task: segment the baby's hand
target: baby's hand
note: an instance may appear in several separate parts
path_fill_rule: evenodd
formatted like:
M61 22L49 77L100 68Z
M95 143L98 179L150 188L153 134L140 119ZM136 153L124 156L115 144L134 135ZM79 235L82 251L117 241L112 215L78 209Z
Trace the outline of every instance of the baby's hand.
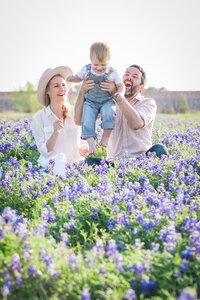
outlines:
M73 78L72 74L71 76L70 74L66 79L67 82L71 82L71 81Z

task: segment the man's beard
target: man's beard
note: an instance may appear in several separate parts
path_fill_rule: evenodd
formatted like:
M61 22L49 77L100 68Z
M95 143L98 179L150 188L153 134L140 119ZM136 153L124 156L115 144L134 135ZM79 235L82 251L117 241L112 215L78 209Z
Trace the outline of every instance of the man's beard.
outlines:
M132 98L133 97L138 93L140 86L134 86L136 87L132 86L127 92L125 90L125 97L128 98Z
M125 97L129 98L133 97L134 93L134 89L135 90L132 86L128 91L125 91Z

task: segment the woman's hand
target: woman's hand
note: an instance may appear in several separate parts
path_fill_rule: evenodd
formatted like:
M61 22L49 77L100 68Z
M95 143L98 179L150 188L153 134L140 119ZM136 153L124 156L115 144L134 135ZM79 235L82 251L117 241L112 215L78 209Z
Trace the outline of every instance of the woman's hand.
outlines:
M117 89L115 83L109 80L107 80L103 82L102 81L100 85L101 89L102 90L108 92L112 95L114 95L117 91Z
M90 77L88 76L84 78L81 88L81 92L85 94L86 93L93 88L94 88L95 84L93 80L86 80Z
M81 147L79 149L79 154L84 157L87 157L89 154L89 149L87 145L81 145Z
M60 134L61 129L65 128L64 127L64 125L63 121L64 123L63 119L59 119L61 120L57 121L53 124L54 128L54 133L53 134L57 136Z

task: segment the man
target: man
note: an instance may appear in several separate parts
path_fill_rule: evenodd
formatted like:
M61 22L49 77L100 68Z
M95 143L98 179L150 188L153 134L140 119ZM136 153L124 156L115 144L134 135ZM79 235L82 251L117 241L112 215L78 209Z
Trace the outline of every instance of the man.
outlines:
M107 150L108 158L121 158L125 156L130 157L138 157L143 154L154 151L159 158L162 154L167 155L167 152L164 146L157 144L152 147L152 134L153 124L156 114L156 105L155 100L148 98L144 98L141 94L141 92L144 88L146 81L146 75L143 69L137 65L131 65L126 71L123 77L123 82L125 86L125 96L118 95L115 99L117 103L116 110L115 128L113 130L109 141ZM75 107L75 122L77 125L81 125L82 110L84 99L84 94L94 86L94 82L87 80L82 85ZM110 81L106 81L101 84L102 90L110 92L112 95L116 92L115 85ZM88 164L99 164L99 162L93 160L93 158L88 158Z

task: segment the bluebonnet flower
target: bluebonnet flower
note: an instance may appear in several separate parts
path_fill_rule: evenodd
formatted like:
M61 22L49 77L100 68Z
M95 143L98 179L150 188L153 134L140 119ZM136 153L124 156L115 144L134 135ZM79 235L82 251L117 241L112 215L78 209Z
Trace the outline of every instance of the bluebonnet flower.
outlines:
M134 245L133 243L133 247L137 248L138 249L142 249L144 245L144 242L140 242L142 241L138 238L137 240L136 238Z
M9 295L10 295L12 290L14 289L13 287L14 281L8 277L6 277L4 282L3 285L1 292L1 293L5 298Z
M186 288L182 290L180 296L176 299L179 300L195 300L197 299L197 295L195 291L192 289L188 287L189 288Z
M52 173L53 169L55 165L55 160L54 159L50 159L49 162L48 167L47 165L46 172L48 173Z
M30 264L28 270L28 275L32 275L36 274L36 270L34 266L32 265L34 264Z
M138 285L138 283L137 282L133 280L133 281L130 282L130 284L133 290L134 288L134 290L137 289Z
M76 215L74 207L71 205L70 208L68 215L69 218L75 218Z
M176 243L180 240L181 236L181 234L176 232L175 224L172 221L167 227L167 229L162 229L160 232L159 238L164 241L164 245L165 245L167 251L171 252L175 250L176 246Z
M52 264L53 260L52 256L50 256L46 255L43 259L47 266L51 264Z
M69 240L69 238L67 234L68 233L61 233L60 238L63 246L64 245L66 247Z
M115 255L114 260L115 260L116 268L119 272L121 272L125 269L123 269L124 260L123 262L123 258L118 252L118 255Z
M24 278L20 275L22 274L18 274L16 277L15 283L16 287L18 287L22 285L23 283Z
M132 300L136 298L136 294L134 290L132 289L128 289L126 292L125 299Z
M109 239L108 244L106 248L106 254L109 258L109 256L114 257L117 255L118 255L117 245L116 244L115 240L110 240Z
M182 276L183 275L179 272L174 272L174 274L173 274L175 278L181 278Z
M41 187L41 190L42 194L46 194L50 192L49 188L47 188L49 187L45 185Z
M70 254L67 258L67 260L69 264L69 266L73 268L74 270L76 268L77 264L77 260L79 259L80 255Z
M47 255L47 251L46 247L42 246L40 248L39 254L39 258L44 259L45 259L45 258Z
M135 261L134 268L134 272L136 273L143 274L145 269L145 268L144 264L138 261Z
M143 279L141 282L140 287L140 291L143 292L148 292L153 290L157 287L156 286L155 282L151 281L150 281L147 279Z
M71 230L75 231L76 229L76 225L79 223L72 219L68 222L68 223L64 223L63 226L64 228L71 231Z
M21 271L22 266L21 268L20 258L18 254L17 253L12 256L11 265L11 269L14 270Z
M26 219L23 219L22 222L20 222L16 225L15 230L16 237L17 235L20 239L25 240L28 236L28 225L29 225Z
M100 239L99 238L96 242L96 245L92 247L92 251L94 256L103 257L104 253L105 253L103 241Z
M41 223L35 226L34 231L34 235L38 235L44 237L46 232L47 232L48 228L48 224L46 222L42 222L44 223Z
M41 218L45 221L50 222L54 222L56 221L56 217L53 211L48 204L42 211L41 214Z
M52 277L54 278L58 278L60 275L60 274L56 269L54 264L52 263L48 265L47 273Z
M110 218L107 223L107 227L109 231L110 231L115 228L115 222L113 218Z
M119 223L126 226L129 226L129 222L127 221L125 212L122 212L118 214L116 219L116 223Z
M183 259L187 259L188 260L193 259L193 258L195 254L195 252L193 248L189 247L187 247L183 252L182 250L181 257Z
M81 299L84 300L91 300L90 294L87 288L86 288L82 290Z
M119 212L119 208L120 207L116 206L114 207L113 207L112 211L115 212Z
M151 245L150 250L153 252L160 252L159 248L160 246L160 244L156 243L153 242Z
M2 229L0 229L0 239L3 239L4 237L4 233ZM0 216L0 218L1 218L1 217Z
M189 270L189 266L187 262L183 263L181 263L180 266L180 270L184 272Z
M100 267L99 272L99 274L106 275L107 273L105 267Z

